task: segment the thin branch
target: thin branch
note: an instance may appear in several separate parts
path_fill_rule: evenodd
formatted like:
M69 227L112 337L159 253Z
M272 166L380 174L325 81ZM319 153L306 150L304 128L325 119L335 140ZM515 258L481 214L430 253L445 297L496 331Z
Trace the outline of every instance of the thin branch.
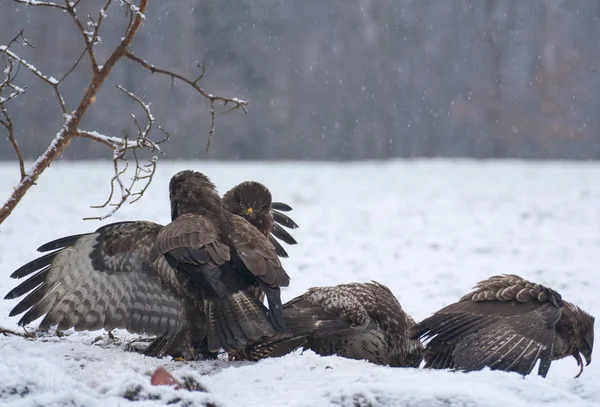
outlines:
M99 74L99 68L97 62L96 56L93 48L93 44L92 39L94 34L92 32L91 34L86 31L84 26L79 17L75 8L78 3L72 4L70 0L65 0L66 5L64 8L67 13L71 16L77 27L85 43L89 59L91 64L94 77Z
M121 0L121 3L126 4L128 5L128 9L130 13L131 11L131 16L138 16L142 18L142 19L146 19L145 18L144 12L141 11L140 7L136 6L131 0Z
M85 48L78 58L73 66L58 80L58 84L62 83L64 79L72 73L76 68L80 62L83 58L87 51L87 48Z
M249 102L236 98L231 98L219 96L216 96L205 91L199 85L199 81L204 77L205 71L205 65L201 65L201 74L195 80L191 80L177 73L156 67L150 64L130 51L129 51L124 55L131 60L139 64L152 73L159 73L171 77L172 82L177 79L187 84L199 93L210 102L209 112L211 116L211 125L206 147L206 151L210 150L211 141L215 131L215 101L222 101L224 106L230 103L235 104L229 111L240 109L247 113L246 107L249 105Z
M15 336L19 336L25 338L32 339L36 337L35 333L33 333L27 332L24 328L24 332L18 332L5 328L0 327L0 334L6 336L10 335Z
M5 119L5 120L0 119L0 123L7 129L8 133L8 137L16 153L18 160L21 179L24 179L26 175L25 174L24 160L17 141L14 136L14 130L13 123L5 108L4 103L0 103L0 109Z
M4 54L8 57L19 63L44 82L51 86L54 90L54 92L57 96L63 114L66 114L66 107L63 99L58 87L59 81L51 76L49 77L45 75L34 66L19 56L9 49L9 46L2 45L0 48L0 52Z
M138 63L148 70L152 73L157 73L169 76L174 79L178 79L188 84L204 97L207 99L214 101L221 101L225 103L232 103L236 104L236 107L241 108L245 111L245 107L249 105L249 102L236 98L230 98L212 95L213 94L208 93L198 86L198 81L203 78L203 74L193 81L179 74L163 69L157 68L138 57L129 50L125 55L128 58Z
M145 113L147 122L143 127L135 115L130 114L138 131L137 140L130 140L126 138L106 137L94 132L80 132L80 136L94 139L107 145L113 149L113 176L110 183L110 192L108 198L102 205L91 206L96 209L112 206L111 210L106 215L83 218L87 220L103 220L111 216L127 202L134 203L142 197L150 185L156 171L157 156L153 155L145 165L140 162L137 152L140 148L155 153L162 153L159 144L168 139L169 135L165 130L158 126L156 127L167 136L159 142L150 141L149 136L155 121L150 109L151 105L143 102L139 97L117 84L117 88L137 103ZM122 177L130 166L126 156L127 150L132 150L135 161L135 172L130 182L126 187L123 182ZM117 188L120 192L120 197L116 203L112 203ZM138 191L134 191L135 185L141 181L142 185Z
M13 0L17 3L25 4L26 5L31 6L48 7L53 8L57 8L61 10L66 11L65 7L55 3L45 1L29 0Z
M25 176L24 160L17 141L14 134L14 127L13 122L6 108L6 103L21 94L25 93L25 89L12 84L12 82L16 77L17 72L13 73L15 65L13 60L9 58L5 59L5 69L4 71L6 75L5 79L0 84L0 111L5 119L0 119L0 124L5 127L8 133L8 138L18 158L21 181ZM22 36L23 30L14 38L9 42L9 46L18 41L18 38ZM3 91L8 88L14 91L6 97L3 96Z
M104 7L100 10L97 21L94 25L94 30L91 41L92 45L95 45L98 41L100 28L105 17L106 17L106 13L112 1L113 0L107 0L107 1Z
M215 131L215 119L216 121L215 115L214 100L210 100L210 106L209 111L211 118L211 123L207 142L205 150L207 153L209 150L211 145L211 141Z

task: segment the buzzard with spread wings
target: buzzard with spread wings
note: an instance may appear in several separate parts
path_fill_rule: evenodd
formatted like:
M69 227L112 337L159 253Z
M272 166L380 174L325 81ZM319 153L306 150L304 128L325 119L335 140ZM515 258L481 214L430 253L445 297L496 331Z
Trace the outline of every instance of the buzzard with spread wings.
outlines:
M282 356L299 348L310 349L321 356L336 355L352 359L365 360L377 364L398 367L418 367L422 360L423 347L420 341L410 338L410 329L415 323L412 317L405 313L397 299L386 286L374 281L370 283L352 283L329 287L313 287L304 294L291 300L284 305L284 315L286 327L291 333L282 339L268 340L255 344L242 351L232 354L234 360L256 360L266 357Z
M298 243L282 226L292 229L298 228L298 225L290 218L281 211L287 212L293 210L290 206L284 203L278 202L272 202L272 197L268 188L262 184L254 181L246 181L237 185L223 195L223 204L228 211L244 218L253 225L258 228L260 232L267 236L275 248L279 257L288 257L288 253L275 238L277 238L288 244L293 245Z
M171 222L166 226L142 221L117 223L104 226L92 233L62 238L41 246L39 252L54 251L23 266L12 274L13 278L30 277L6 295L6 300L28 295L11 310L10 316L24 314L18 323L25 325L43 316L40 329L56 326L60 329L90 330L123 328L133 333L156 335L157 339L146 349L146 354L153 356L167 355L189 357L189 349L209 355L221 349L230 350L241 349L257 341L277 335L284 323L279 288L289 284L289 278L281 264L274 247L266 237L244 219L226 211L214 185L203 173L183 170L170 180ZM247 293L248 287L257 287L266 295L269 305L268 310L257 297Z
M550 367L551 361L571 356L575 358L580 368L579 376L583 370L582 354L588 365L591 361L594 336L594 317L572 304L563 300L560 294L549 288L526 280L516 275L501 275L479 282L471 293L464 296L457 302L447 306L413 327L413 338L430 338L425 351L426 367L438 369L451 368L466 371L473 371L488 367L493 370L514 371L526 376L530 373L539 359L538 375L545 377Z

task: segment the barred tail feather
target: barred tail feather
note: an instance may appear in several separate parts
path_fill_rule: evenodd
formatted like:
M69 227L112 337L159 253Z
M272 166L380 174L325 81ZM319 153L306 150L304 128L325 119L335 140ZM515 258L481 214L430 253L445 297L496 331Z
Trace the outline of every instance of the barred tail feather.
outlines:
M230 351L242 349L262 339L274 336L277 332L270 322L269 314L265 306L255 297L243 291L238 291L223 299L211 298L205 300L205 307L208 318L208 330L207 335L209 352L218 352L220 348Z

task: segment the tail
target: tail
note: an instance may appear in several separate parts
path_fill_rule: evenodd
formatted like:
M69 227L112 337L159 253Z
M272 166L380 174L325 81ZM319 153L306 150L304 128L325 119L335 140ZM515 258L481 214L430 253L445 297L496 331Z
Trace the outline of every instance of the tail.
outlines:
M255 296L242 290L241 290L222 298L211 297L204 301L208 324L207 335L209 352L218 352L220 348L230 351L240 350L260 340L274 336L277 332L270 322L271 318L267 309Z
M269 310L268 316L271 324L277 331L283 331L285 328L283 306L280 295L280 287L272 287L259 281L259 288L266 294Z

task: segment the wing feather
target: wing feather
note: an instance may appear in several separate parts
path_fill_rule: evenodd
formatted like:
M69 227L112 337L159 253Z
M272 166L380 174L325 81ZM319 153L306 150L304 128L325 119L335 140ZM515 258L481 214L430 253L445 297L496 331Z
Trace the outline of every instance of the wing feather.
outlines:
M231 215L229 234L231 245L239 258L250 272L265 284L274 287L285 287L289 285L290 279L281 264L274 247L265 236L260 233L255 227L242 218L236 215Z
M103 226L93 233L66 237L52 241L40 247L40 251L57 250L41 257L20 268L12 275L17 278L36 273L8 293L6 298L15 298L28 294L11 311L11 316L25 313L18 323L25 325L43 316L39 328L46 329L54 325L61 329L87 330L123 328L135 333L163 335L181 324L180 318L182 306L181 299L172 283L175 281L174 271L155 268L156 259L152 252L156 237L163 226L149 222L122 222Z
M274 223L272 227L272 232L271 230L272 235L286 243L292 245L297 244L297 241L286 231L280 226L278 224Z
M275 222L286 227L291 229L295 229L299 227L293 219L292 219L288 216L276 210L272 209L271 211L271 215L272 215Z
M289 257L288 253L287 252L275 238L273 234L269 234L269 239L270 243L274 246L276 253L279 257L285 258Z
M285 203L279 202L272 202L271 207L275 210L287 212L292 210L292 207Z
M485 367L502 370L513 371L526 375L530 373L538 359L546 358L553 346L555 333L555 326L561 315L563 304L560 294L543 286L529 282L516 275L503 275L490 278L477 284L475 291L462 297L460 301L445 307L413 328L413 337L429 338L426 351L426 367L439 368L455 367L462 370L479 370Z

